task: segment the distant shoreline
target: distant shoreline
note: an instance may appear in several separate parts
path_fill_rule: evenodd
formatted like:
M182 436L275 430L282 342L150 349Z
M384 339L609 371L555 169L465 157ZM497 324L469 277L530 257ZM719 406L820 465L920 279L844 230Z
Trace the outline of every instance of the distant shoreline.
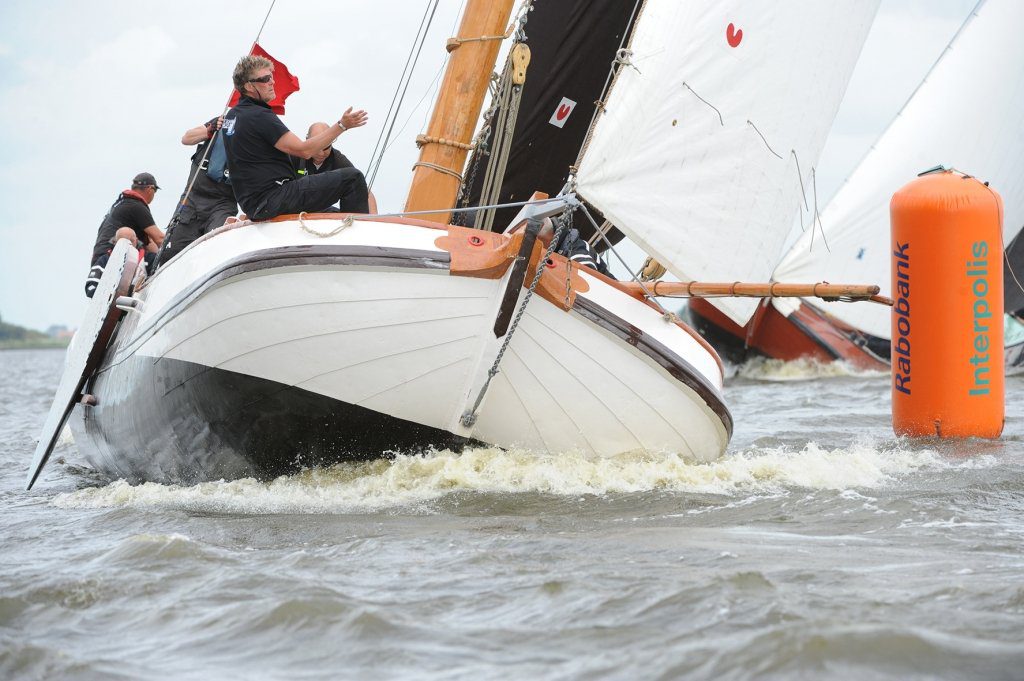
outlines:
M26 339L22 340L0 340L0 351L7 350L38 349L65 349L68 345L70 339Z

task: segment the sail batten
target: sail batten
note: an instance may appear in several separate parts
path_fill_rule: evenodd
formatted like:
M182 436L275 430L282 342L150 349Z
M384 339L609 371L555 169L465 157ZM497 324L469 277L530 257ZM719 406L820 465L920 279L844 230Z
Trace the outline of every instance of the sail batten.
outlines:
M860 1L763 3L647 0L637 20L629 47L628 64L621 66L580 166L577 178L579 194L679 278L690 280L765 279L772 272L796 212L810 200L811 175L878 3ZM720 299L713 302L740 324L748 318L756 305L750 301Z

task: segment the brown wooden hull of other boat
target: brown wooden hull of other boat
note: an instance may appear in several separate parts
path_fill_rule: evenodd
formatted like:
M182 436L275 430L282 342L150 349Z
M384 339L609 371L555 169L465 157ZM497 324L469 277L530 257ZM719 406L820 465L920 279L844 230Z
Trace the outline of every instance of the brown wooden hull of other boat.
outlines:
M867 348L868 339L864 334L803 303L792 315L784 316L772 305L763 302L749 323L742 328L704 299L690 299L689 304L690 314L695 328L711 342L721 354L733 361L743 361L753 354L786 361L805 359L821 362L841 360L860 370L888 370L888 362Z

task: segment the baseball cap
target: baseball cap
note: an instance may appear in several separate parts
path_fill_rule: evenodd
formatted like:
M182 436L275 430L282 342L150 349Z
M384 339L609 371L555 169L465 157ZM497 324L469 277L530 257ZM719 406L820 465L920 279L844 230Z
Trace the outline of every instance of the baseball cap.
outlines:
M132 186L152 186L158 189L160 189L153 175L147 172L142 172L135 176L132 182Z

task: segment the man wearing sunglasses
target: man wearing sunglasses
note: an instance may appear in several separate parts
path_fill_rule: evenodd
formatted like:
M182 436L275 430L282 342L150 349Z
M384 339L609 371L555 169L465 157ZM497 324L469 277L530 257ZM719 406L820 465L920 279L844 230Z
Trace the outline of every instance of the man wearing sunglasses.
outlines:
M297 177L288 155L307 159L332 144L344 130L365 125L368 117L365 111L348 109L337 122L304 141L288 130L268 105L275 97L272 62L262 57L250 55L239 60L233 74L233 82L241 97L239 103L225 115L223 131L232 186L240 207L252 220L266 220L282 214L325 211L338 202L342 212L368 213L368 193L363 173L354 168L340 168L317 174Z

